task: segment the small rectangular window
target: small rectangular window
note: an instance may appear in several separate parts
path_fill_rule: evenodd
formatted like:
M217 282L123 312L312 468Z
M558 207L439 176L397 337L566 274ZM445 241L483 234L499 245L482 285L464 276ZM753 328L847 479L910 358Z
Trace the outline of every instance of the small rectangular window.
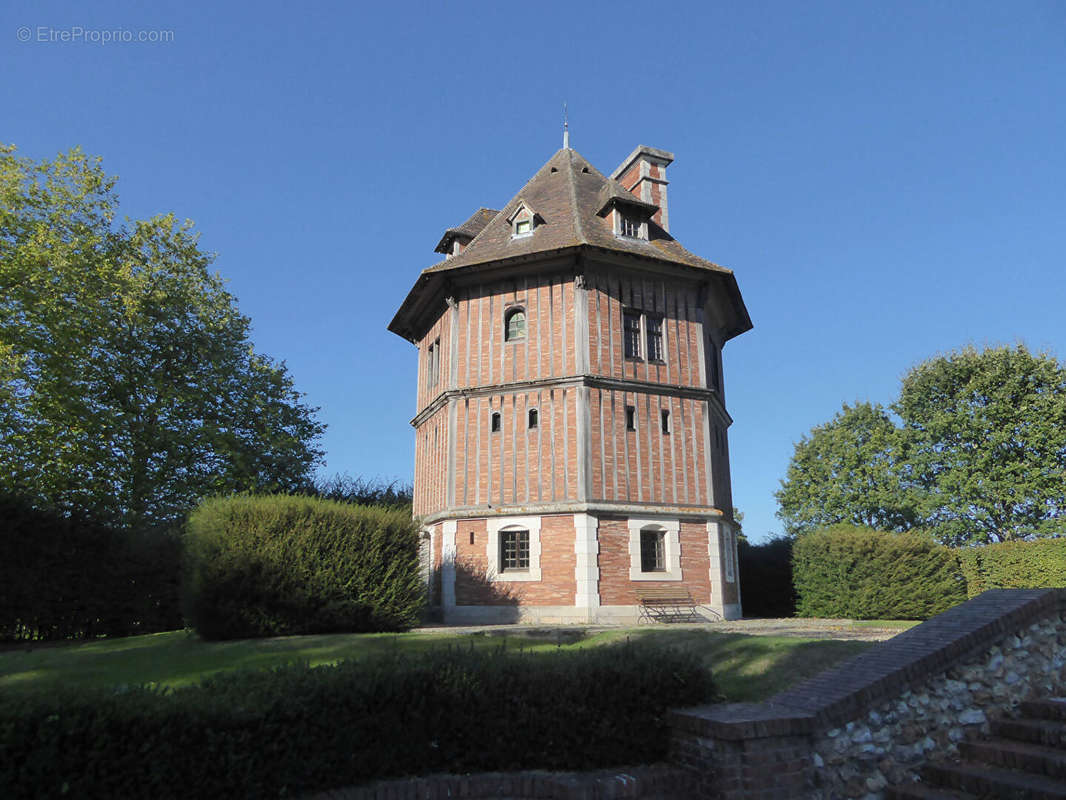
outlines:
M634 406L628 405L625 407L626 429L629 431L636 431L636 410Z
M665 535L663 531L647 530L641 530L640 535L641 557L641 572L664 572L666 568L665 564L664 541Z
M529 570L529 530L506 530L500 532L499 539L500 553L499 562L501 571L516 570Z
M624 355L628 358L640 358L641 354L640 341L640 311L625 310L623 313L623 323Z
M648 314L645 319L647 347L647 356L650 361L663 361L663 319L659 316L655 316Z
M538 409L529 409L528 414L528 429L536 429L538 426L539 418Z
M662 434L671 434L670 423L670 410L661 410L661 430Z
M491 415L490 431L494 433L501 431L501 416L500 412L493 412Z
M515 235L523 235L531 232L531 220L526 219L516 221L515 226Z

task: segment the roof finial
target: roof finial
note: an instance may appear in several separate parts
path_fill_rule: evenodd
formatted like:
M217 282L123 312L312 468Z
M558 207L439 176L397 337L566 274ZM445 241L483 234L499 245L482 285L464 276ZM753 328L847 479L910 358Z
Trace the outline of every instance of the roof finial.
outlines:
M567 114L567 105L564 100L564 121L563 144L563 149L570 149L569 142L568 117Z

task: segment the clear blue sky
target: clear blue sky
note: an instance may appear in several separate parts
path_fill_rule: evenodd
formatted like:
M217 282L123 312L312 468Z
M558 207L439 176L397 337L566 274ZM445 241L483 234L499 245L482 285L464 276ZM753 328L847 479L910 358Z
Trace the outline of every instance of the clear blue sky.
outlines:
M780 530L773 495L799 437L853 400L892 401L905 370L931 355L964 345L1022 341L1065 357L1066 2L498 3L61 3L7 3L0 13L0 139L39 159L80 144L118 175L123 212L133 218L169 211L195 220L243 312L253 319L256 348L284 361L327 425L325 472L411 479L416 350L385 327L444 231L482 205L500 207L560 146L561 103L569 102L573 146L606 173L639 143L675 152L669 174L671 230L690 250L734 269L756 328L725 349L735 499L753 539ZM166 42L102 42L112 31L165 32Z

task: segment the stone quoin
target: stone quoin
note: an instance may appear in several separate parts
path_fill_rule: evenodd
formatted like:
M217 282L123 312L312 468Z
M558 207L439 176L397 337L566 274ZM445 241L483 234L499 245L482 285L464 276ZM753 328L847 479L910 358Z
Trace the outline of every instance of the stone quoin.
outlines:
M607 178L565 143L501 210L480 208L464 223L445 232L436 249L445 259L423 270L388 328L419 348L413 514L421 520L429 597L447 622L635 622L642 589L681 585L711 618L742 615L729 470L728 427L721 356L724 343L753 327L733 273L684 249L669 233L666 169L674 155L641 145Z

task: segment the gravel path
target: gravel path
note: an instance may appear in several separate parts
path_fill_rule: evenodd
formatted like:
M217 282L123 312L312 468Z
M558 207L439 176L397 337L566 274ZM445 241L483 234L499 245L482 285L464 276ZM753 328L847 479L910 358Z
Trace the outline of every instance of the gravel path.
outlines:
M640 626L639 630L693 629L721 633L773 636L790 636L799 638L880 641L889 639L905 629L904 624L879 626L845 619L811 619L786 618L782 619L750 619L712 623L684 623ZM581 634L630 628L634 626L508 624L504 625L458 626L433 625L414 629L416 633L462 634L477 633L493 636L528 636L532 638L579 638Z

